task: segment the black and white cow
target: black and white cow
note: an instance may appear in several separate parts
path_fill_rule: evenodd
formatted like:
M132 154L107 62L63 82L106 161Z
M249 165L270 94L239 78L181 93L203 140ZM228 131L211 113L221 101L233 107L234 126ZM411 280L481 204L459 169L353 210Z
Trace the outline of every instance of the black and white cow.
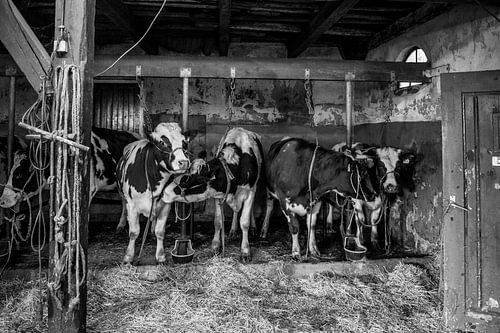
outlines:
M165 188L162 199L165 203L182 202L197 202L212 198L225 201L233 211L233 223L241 208L240 226L242 231L241 256L243 261L247 261L250 257L250 250L248 238L248 233L253 215L252 210L258 181L264 168L263 163L263 151L259 135L255 133L242 128L232 128L227 133L222 143L220 151L217 157L207 162L200 160L195 160L191 169L193 170L190 174L177 177L174 181ZM221 229L223 216L220 205L215 204L214 226L215 230L212 245L213 251L218 252L221 244Z
M0 136L0 197L4 191L4 187L7 182L9 174L9 170L7 170L7 156L8 152L7 150L8 144L8 140L7 136ZM14 136L13 149L14 155L18 154L26 150L26 144L23 139L17 136ZM1 225L1 220L0 223Z
M316 256L321 255L316 245L315 232L316 217L321 207L322 200L333 203L338 195L349 198L362 198L369 202L373 201L376 196L367 173L366 167L359 162L351 159L344 154L323 148L300 138L288 138L275 143L270 148L267 160L267 177L270 194L279 200L280 206L288 221L290 231L292 235L292 257L300 259L299 228L297 217L307 215L308 237L308 249L311 255ZM311 163L313 163L313 167L310 173Z
M375 189L384 199L395 195L401 192L403 188L414 191L415 185L413 178L415 170L416 154L410 151L388 146L384 147L375 147L360 143L355 143L349 151L345 143L340 143L332 147L332 150L342 152L356 160L363 160L368 161L369 169L369 173L373 183L377 185ZM353 202L356 215L357 229L357 236L360 243L363 243L363 236L362 229L366 225L365 221L368 220L371 227L371 241L374 246L378 248L378 222L381 217L383 207L382 201L378 204L369 203L363 200L357 200ZM327 224L330 229L333 222L332 215L332 207L330 206L327 220Z
M123 154L123 150L126 145L139 139L139 135L124 131L119 131L102 128L93 127L91 134L91 151L90 180L90 199L91 201L97 191L110 191L116 189L116 164ZM50 171L48 167L45 171L44 183L40 187L35 176L36 170L29 160L26 145L22 149L18 149L15 153L13 166L10 172L7 184L4 192L0 198L0 207L7 208L13 207L22 200L25 200L37 194L40 188L42 188L46 185L46 181ZM121 219L125 218L123 209Z
M117 180L120 192L124 200L126 208L126 215L129 227L129 243L123 261L131 264L135 255L135 242L140 233L139 216L142 215L156 220L155 233L157 240L156 261L163 264L166 260L163 243L166 222L170 206L160 200L165 187L172 182L176 174L187 172L191 164L185 153L187 146L187 140L180 127L177 123L159 123L149 137L130 144L125 148L124 153L117 166ZM119 223L124 225L123 220Z

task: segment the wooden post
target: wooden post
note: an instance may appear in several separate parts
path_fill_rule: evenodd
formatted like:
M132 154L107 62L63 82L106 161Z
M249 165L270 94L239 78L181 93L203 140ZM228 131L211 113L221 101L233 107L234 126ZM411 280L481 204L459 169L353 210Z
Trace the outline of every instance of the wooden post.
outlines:
M8 149L7 164L7 170L11 170L13 163L13 156L14 152L13 150L14 140L15 118L15 106L16 84L15 69L13 69L13 73L10 77L9 102L8 125L8 144L7 151Z
M355 76L354 73L349 72L348 74L347 72L345 77L346 83L346 128L347 126L346 135L346 143L349 150L352 146L352 129L353 123L352 125L353 103L354 98L353 93L353 88Z
M56 0L55 7L55 26L56 39L60 37L59 26L63 25L71 37L67 40L69 44L69 52L61 58L55 58L53 66L73 64L79 68L81 86L80 91L81 96L78 115L80 122L80 129L81 145L90 146L90 139L92 123L93 103L93 78L94 42L95 0ZM49 287L48 302L48 322L49 332L86 332L87 295L87 286L86 281L80 286L76 286L74 279L68 281L65 276L61 278L61 287L57 293L51 293ZM81 192L80 209L79 213L80 219L79 239L86 262L88 241L89 197L90 180L89 155L82 151L80 155L82 162L79 174ZM55 249L60 249L64 246L52 239L50 245L49 273L50 283L54 277L56 260L55 255ZM77 287L79 292L79 301L71 308L69 302ZM70 189L74 187L73 177L69 176ZM87 274L85 266L80 272Z

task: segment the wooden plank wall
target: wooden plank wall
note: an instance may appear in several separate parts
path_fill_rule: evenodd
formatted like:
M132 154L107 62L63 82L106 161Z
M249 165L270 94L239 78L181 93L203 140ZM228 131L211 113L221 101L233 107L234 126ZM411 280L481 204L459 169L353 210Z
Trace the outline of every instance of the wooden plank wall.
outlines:
M123 84L97 83L94 89L94 106L93 125L97 127L102 127L117 130L124 130L137 133L140 133L141 115L140 108L140 104L138 96L139 90L136 84Z

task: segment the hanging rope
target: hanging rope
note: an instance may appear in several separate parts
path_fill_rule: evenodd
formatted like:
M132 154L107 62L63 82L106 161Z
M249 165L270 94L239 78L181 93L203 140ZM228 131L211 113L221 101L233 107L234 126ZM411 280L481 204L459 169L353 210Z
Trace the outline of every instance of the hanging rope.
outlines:
M60 309L62 309L59 293L65 279L70 299L67 310L71 313L80 301L80 287L86 282L86 257L80 242L81 216L81 169L83 162L82 155L79 149L58 141L51 144L51 157L57 151L57 162L50 159L48 165L56 165L54 172L50 178L55 180L55 185L51 185L51 189L55 189L55 193L51 193L51 198L54 198L50 211L54 213L51 238L55 240L54 255L54 270L48 285L49 292ZM82 99L80 94L81 90L80 68L75 65L68 65L62 68L58 66L55 70L53 79L55 91L53 105L53 114L52 118L53 124L52 135L60 135L65 139L71 139L78 143L81 141L80 132L81 103Z

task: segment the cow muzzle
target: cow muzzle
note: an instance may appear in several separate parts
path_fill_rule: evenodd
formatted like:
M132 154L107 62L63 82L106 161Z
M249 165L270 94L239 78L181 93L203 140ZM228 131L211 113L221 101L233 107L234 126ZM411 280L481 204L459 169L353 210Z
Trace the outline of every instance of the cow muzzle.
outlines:
M399 187L396 183L396 185L392 184L388 184L384 186L384 191L387 193L391 194L398 193L399 191Z
M172 168L175 173L183 173L189 170L190 166L190 161L186 159L182 160L174 160L172 164Z

